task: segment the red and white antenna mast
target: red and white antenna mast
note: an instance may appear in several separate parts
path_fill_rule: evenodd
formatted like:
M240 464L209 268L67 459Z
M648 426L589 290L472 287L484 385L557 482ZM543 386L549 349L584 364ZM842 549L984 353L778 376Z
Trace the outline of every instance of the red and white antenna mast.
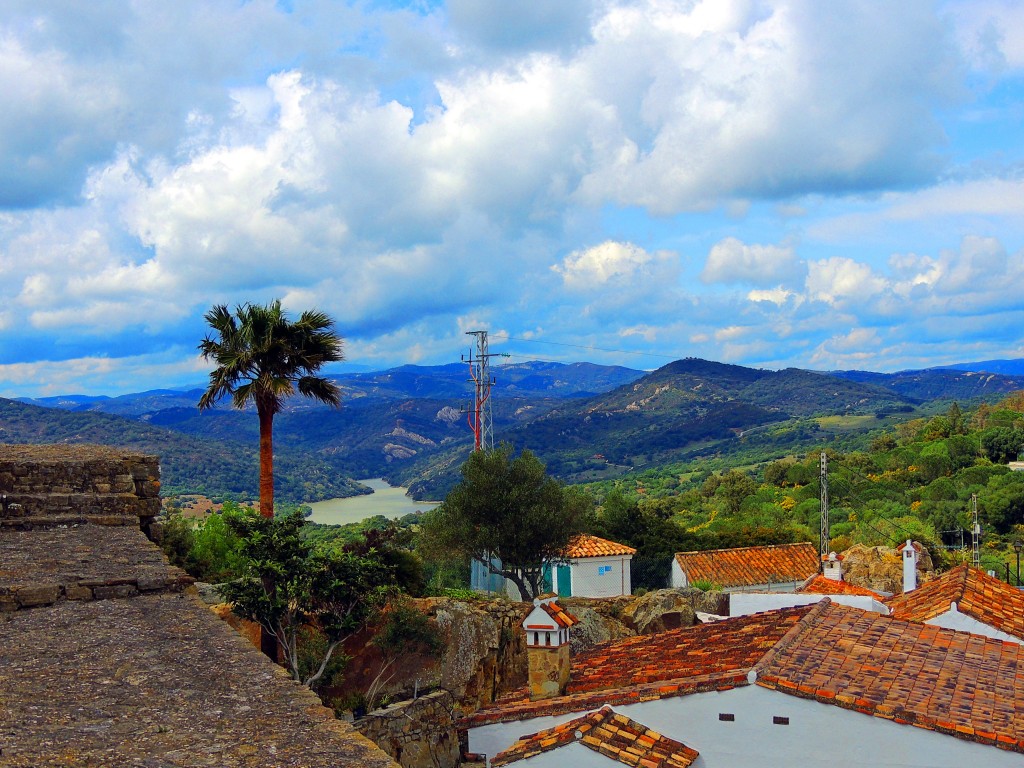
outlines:
M471 379L475 388L474 402L472 408L468 413L468 420L474 435L474 450L493 449L493 430L490 403L490 387L495 383L489 372L489 359L492 355L488 352L488 331L467 331L467 335L476 335L476 357L471 350L468 360L463 355L463 360L469 363Z

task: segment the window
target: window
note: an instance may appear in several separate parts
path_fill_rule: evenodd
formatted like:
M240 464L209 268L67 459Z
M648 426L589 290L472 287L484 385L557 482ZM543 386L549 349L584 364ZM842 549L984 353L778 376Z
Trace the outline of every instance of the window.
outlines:
M780 725L789 725L790 720L789 717L781 716L773 716L773 724Z
M735 721L735 713L719 713L718 717L719 721L731 722Z

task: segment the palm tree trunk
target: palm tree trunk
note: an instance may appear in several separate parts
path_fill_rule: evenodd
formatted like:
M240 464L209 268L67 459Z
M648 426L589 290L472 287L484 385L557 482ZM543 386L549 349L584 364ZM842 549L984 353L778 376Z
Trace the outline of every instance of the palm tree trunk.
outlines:
M260 514L264 517L274 517L274 478L273 455L273 439L272 435L273 423L273 410L267 406L262 406L257 402L260 432L260 480L259 485L260 507Z

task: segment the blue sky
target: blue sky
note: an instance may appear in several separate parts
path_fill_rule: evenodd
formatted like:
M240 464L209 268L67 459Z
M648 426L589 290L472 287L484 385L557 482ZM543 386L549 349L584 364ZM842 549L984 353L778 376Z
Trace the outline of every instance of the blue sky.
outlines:
M0 396L118 393L201 383L208 369L195 353L210 306L281 299L293 313L316 305L336 318L351 364L372 368L453 362L470 347L466 330L488 329L492 348L518 359L583 360L650 369L677 357L694 356L759 367L852 368L887 371L1024 355L1024 6L1012 0L880 3L830 2L543 0L379 3L177 0L173 3L6 1L0 14L0 346Z

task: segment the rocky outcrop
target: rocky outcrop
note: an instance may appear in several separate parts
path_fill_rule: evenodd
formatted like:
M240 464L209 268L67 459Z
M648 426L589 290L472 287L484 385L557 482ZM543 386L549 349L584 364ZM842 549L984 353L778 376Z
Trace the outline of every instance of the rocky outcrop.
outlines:
M438 681L440 687L451 692L467 712L492 702L502 694L525 685L527 666L525 635L520 625L529 610L529 604L497 600L477 603L438 599L428 606L445 638L445 650L440 662Z
M849 583L877 591L895 594L903 591L903 567L901 554L896 549L884 546L869 547L858 544L842 553L842 563L844 578ZM917 580L919 585L931 580L934 576L933 562L927 548L921 547L918 557L917 568Z

